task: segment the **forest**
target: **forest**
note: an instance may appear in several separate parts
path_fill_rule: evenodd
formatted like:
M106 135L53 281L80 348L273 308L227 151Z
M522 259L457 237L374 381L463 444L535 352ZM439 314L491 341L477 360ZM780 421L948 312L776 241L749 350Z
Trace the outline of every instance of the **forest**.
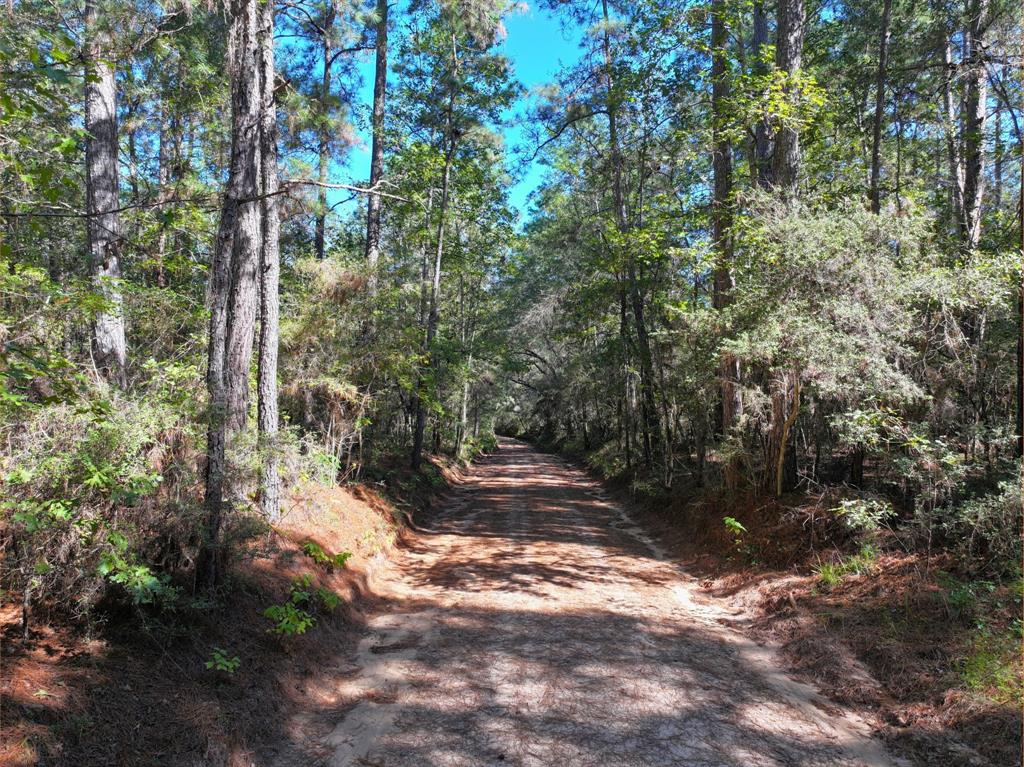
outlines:
M824 690L843 705L877 712L876 736L914 765L1020 763L1024 406L1024 19L1019 0L539 0L535 7L499 0L9 0L0 10L0 627L2 764L317 764L267 756L280 670L305 654L313 677L376 611L361 569L410 545L459 488L528 444L538 466L576 466L643 521L723 605L745 587L792 673L820 682L829 663L857 663L873 691ZM183 689L203 706L201 736L163 736ZM126 689L153 674L153 694L100 712L123 671ZM94 665L56 690L51 676L85 647ZM492 764L477 753L449 761L423 751L388 764ZM505 749L512 764L621 764L551 756L536 759ZM700 759L639 757L629 764L701 764ZM246 675L261 702L239 714ZM541 19L559 45L529 40ZM500 580L514 582L517 562L502 555ZM120 720L140 718L141 742Z

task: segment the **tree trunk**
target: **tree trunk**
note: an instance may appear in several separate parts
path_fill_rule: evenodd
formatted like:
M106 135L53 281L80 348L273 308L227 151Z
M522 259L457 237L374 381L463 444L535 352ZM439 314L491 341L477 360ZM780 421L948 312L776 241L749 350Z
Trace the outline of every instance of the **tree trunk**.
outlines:
M943 116L945 124L946 141L951 191L951 203L953 214L958 226L963 219L964 193L964 169L960 149L960 140L956 130L956 116L954 110L952 83L955 71L950 43L947 36L943 45L945 76L943 80Z
M1017 331L1017 364L1016 419L1017 432L1016 451L1018 458L1024 457L1024 269L1018 278ZM1024 153L1022 153L1020 166L1018 210L1019 244L1021 259L1024 264ZM1024 461L1021 465L1021 479L1024 479Z
M791 78L797 78L801 75L805 13L804 0L779 0L778 5L776 56L776 67ZM774 184L787 195L796 192L801 155L799 132L790 125L782 125L776 133L772 175ZM788 96L794 99L798 98L791 81L786 89Z
M161 205L157 207L157 213L161 215L157 240L155 258L156 266L155 283L158 288L166 288L168 284L166 269L167 242L168 234L166 221L163 216L166 212L165 206L173 197L173 192L179 177L181 131L178 113L169 103L169 97L165 94L161 102L161 125L159 134L158 171L158 199Z
M769 443L769 476L773 480L769 484L776 495L780 495L787 486L785 473L788 466L794 476L796 468L795 453L787 462L787 452L794 449L790 444L789 433L799 409L800 385L800 372L793 368L782 371L771 392L772 412L772 428ZM802 64L803 30L805 19L804 0L779 0L777 28L776 63L778 69L791 77L799 77ZM791 126L782 126L776 136L773 164L773 180L778 190L787 198L796 196L801 157L798 131ZM791 82L788 89L794 98Z
M622 412L622 420L623 446L627 472L633 472L632 450L633 422L633 399L632 395L630 355L631 340L629 330L625 289L620 281L619 290L620 320L619 324L620 342L622 350L623 387Z
M204 503L207 509L206 538L197 573L199 584L208 587L217 584L221 573L220 531L226 480L226 444L229 434L238 431L245 422L255 306L255 267L259 260L260 208L258 197L260 182L259 144L261 91L257 31L258 0L232 0L229 10L227 67L231 77L232 123L231 159L210 273L210 298L211 310L208 355L207 384L210 402ZM238 309L245 309L245 298L249 298L248 329L245 333L246 311L239 317ZM248 338L248 354L243 342Z
M876 214L880 212L881 193L880 188L882 122L884 112L888 54L891 32L891 22L892 0L884 0L882 19L882 26L879 42L879 51L875 85L876 89L875 108L873 128L870 183L870 191L871 209Z
M858 443L851 454L851 462L849 482L852 487L859 489L863 487L864 481L865 448L863 443Z
M429 358L429 366L434 367L433 346L439 322L440 308L441 273L447 210L449 200L451 167L456 147L454 139L450 137L443 169L435 254L429 298L429 310L424 348L425 355ZM416 405L416 417L411 465L414 470L418 470L421 465L426 413L421 396L417 396ZM417 389L422 389L423 383L421 376Z
M1003 196L1004 160L1004 147L1002 133L1002 110L1001 105L997 105L994 116L993 139L993 184L992 209L998 212L1002 206Z
M649 338L644 315L644 302L638 279L636 264L631 254L626 253L626 271L629 281L628 294L637 334L637 348L640 365L641 408L643 444L645 464L649 467L653 465L651 436L660 432L654 394L653 364ZM606 86L605 102L608 119L609 143L613 176L612 182L613 200L617 227L620 233L627 233L630 228L627 212L622 174L623 161L618 135L618 106L614 90L613 66L608 27L610 19L607 0L601 0L604 23L603 46Z
M753 184L759 188L767 188L771 182L771 168L770 145L767 122L763 117L754 126L754 138L751 157ZM766 75L766 68L762 60L764 47L768 44L768 21L763 2L755 2L753 8L753 28L752 45L754 57L753 72L758 75Z
M791 445L790 434L799 412L801 390L800 373L797 369L784 370L772 386L772 429L769 441L769 486L774 494L778 496L795 486L796 474L795 446Z
M121 275L120 258L121 236L118 181L118 139L115 74L112 62L112 43L109 32L102 27L96 0L87 0L85 7L85 102L87 229L89 265L95 291L103 297L105 306L94 317L92 332L92 351L97 371L108 381L122 388L126 383L126 365L127 357L122 298L118 284Z
M260 282L260 321L258 379L258 419L259 441L263 457L260 498L262 514L271 522L276 522L280 515L280 482L277 457L278 405L277 371L278 365L279 317L280 229L277 141L277 124L273 36L274 26L274 3L264 1L261 5L261 54L262 108L261 122L262 230Z
M712 7L711 36L712 60L713 164L714 179L712 207L712 233L716 251L713 303L716 310L722 312L729 304L734 283L730 267L732 258L731 227L732 146L724 131L725 111L730 89L727 68L727 29L724 14L724 0L715 0ZM732 356L723 352L720 357L719 370L723 436L727 436L736 425L742 413L742 401L738 385L739 375L739 362ZM738 459L734 457L725 462L724 475L726 487L731 491L737 488L739 476Z
M967 0L968 21L966 74L965 110L963 116L963 163L964 171L963 194L963 212L960 224L961 240L966 250L977 248L981 235L982 204L984 183L984 144L987 107L987 88L988 80L985 63L984 38L988 22L989 0Z
M326 4L322 29L322 48L323 66L320 96L320 121L318 141L318 179L320 183L318 190L317 212L315 224L315 257L321 261L325 258L326 246L327 190L326 186L330 156L330 122L328 118L332 76L332 34L335 15L334 4L332 0Z
M370 182L370 187L373 191L380 184L383 177L384 134L384 124L387 77L388 30L388 0L377 0L376 55L372 116L372 132ZM367 202L366 246L365 254L369 273L369 291L375 293L377 281L377 270L380 252L381 198L378 194L370 193Z

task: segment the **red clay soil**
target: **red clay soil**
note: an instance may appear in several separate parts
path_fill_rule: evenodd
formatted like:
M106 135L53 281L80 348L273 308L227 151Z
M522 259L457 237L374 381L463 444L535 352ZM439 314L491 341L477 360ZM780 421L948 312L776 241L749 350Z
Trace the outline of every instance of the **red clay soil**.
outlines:
M233 567L227 602L205 616L196 610L178 626L171 619L142 631L136 622L96 625L93 638L82 637L81 629L37 622L27 642L21 639L20 610L10 604L0 613L2 652L0 670L0 765L247 765L253 764L259 753L316 757L307 747L306 729L317 729L317 716L331 723L349 704L335 693L356 669L351 663L367 610L375 605L371 582L400 533L390 505L372 491L312 486L294 494L278 532L260 538ZM284 640L267 632L272 623L262 614L267 606L287 601L292 581L305 574L343 599L334 613L320 612L316 625L303 635ZM329 553L349 551L354 554L343 569L330 569L315 563L300 546L311 539ZM232 674L205 669L215 646L240 659L239 669Z

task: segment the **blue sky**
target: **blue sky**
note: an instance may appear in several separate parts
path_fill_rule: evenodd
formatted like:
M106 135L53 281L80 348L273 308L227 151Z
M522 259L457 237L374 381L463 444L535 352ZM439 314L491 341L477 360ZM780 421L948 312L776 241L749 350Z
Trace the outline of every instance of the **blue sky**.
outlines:
M531 7L505 19L506 36L499 49L511 60L516 78L528 92L537 86L552 82L561 67L575 62L579 55L580 31L570 28L564 31L557 17L542 9ZM366 131L360 131L361 144L353 147L344 163L334 170L340 177L334 180L344 183L357 182L368 179L370 159L369 155L370 137ZM545 169L535 161L521 171L510 193L511 202L524 218L527 212L529 195L540 184ZM509 123L503 130L510 155L518 148L530 150L520 122L526 104L521 102L510 116ZM363 83L357 95L362 105L369 105L372 100L372 89L374 62L370 57L358 64ZM391 51L398 49L396 41L392 40Z

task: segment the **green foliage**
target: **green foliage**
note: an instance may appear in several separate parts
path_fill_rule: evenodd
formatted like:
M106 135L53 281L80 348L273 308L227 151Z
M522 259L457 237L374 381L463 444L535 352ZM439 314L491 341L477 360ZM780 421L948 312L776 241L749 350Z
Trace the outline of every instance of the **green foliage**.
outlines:
M316 620L311 614L297 606L294 602L290 601L279 605L272 605L264 610L264 616L270 619L275 624L269 631L278 635L289 637L303 634L315 624Z
M129 540L119 533L113 532L108 535L108 542L112 548L101 553L97 571L100 576L121 587L129 594L136 605L147 604L174 604L180 596L180 590L172 585L169 573L156 573L147 565L139 563L135 554L129 550Z
M942 527L964 560L970 567L998 575L1018 575L1022 555L1020 530L1022 517L1021 485L1016 481L1001 483L994 493L986 494L941 509Z
M200 429L178 405L161 398L158 382L153 389L142 389L135 398L84 389L72 402L35 403L30 409L21 408L1 425L8 448L0 509L23 544L4 563L4 572L17 586L30 589L34 599L54 599L73 615L84 617L105 592L139 606L168 607L176 605L181 593L171 582L171 574L154 566L148 559L150 536L164 535L167 546L185 545L195 534L191 514L172 499L182 485L195 481L195 466L187 450Z
M858 532L867 533L877 531L882 526L895 517L895 512L889 502L873 498L843 499L838 506L831 511L842 518L849 527Z
M727 530L738 538L741 538L743 533L748 532L745 526L734 518L730 516L723 517L723 522Z
M212 670L233 675L241 667L241 659L237 656L229 656L229 651L219 647L214 647L210 659L206 661L204 665L207 670Z
M341 604L341 598L334 592L323 587L318 587L314 593L316 599L328 612L332 612Z
M968 688L989 698L998 703L1008 703L1020 707L1024 702L1024 683L1020 671L1020 638L1019 629L1007 631L996 631L981 625L974 633L969 654L957 664L961 677Z
M348 559L352 556L352 552L341 552L333 554L328 554L319 544L314 541L308 541L302 544L303 551L318 564L331 568L339 568L344 567Z
M879 553L877 549L870 544L864 544L857 553L831 562L822 562L815 568L820 584L826 588L833 588L841 583L847 575L870 575L875 569Z
M264 616L270 619L275 625L269 631L280 636L290 637L303 634L316 623L316 617L311 613L321 609L331 613L340 605L341 597L325 587L313 585L313 576L307 573L293 580L289 594L289 598L285 603L271 606L265 609Z

